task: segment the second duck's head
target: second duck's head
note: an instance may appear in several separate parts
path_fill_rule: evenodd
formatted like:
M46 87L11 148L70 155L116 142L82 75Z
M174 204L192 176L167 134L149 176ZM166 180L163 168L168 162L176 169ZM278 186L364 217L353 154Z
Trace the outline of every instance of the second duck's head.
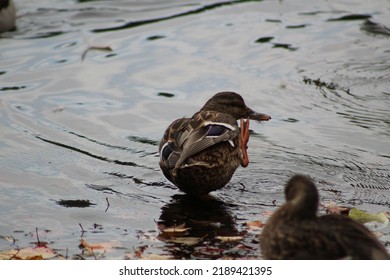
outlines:
M307 216L311 217L316 215L319 203L319 197L317 189L313 181L308 177L304 175L297 174L292 177L287 183L285 189L285 194L286 202L291 204L295 208L299 214L303 216Z

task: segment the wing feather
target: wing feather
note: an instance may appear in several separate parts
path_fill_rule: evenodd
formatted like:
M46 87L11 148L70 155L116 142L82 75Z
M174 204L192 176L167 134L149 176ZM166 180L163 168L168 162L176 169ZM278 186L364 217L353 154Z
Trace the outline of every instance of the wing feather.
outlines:
M180 166L190 157L212 146L224 141L230 141L239 136L239 130L235 119L229 115L218 113L218 114L207 112L198 112L191 119L187 118L183 118L175 121L168 127L160 144L160 162L168 168L171 169Z
M206 127L193 133L188 135L186 141L183 145L183 151L180 156L179 160L177 161L176 166L180 166L186 159L220 142L232 140L238 135L237 130L231 130L227 128L221 135L217 136L207 136L208 129Z

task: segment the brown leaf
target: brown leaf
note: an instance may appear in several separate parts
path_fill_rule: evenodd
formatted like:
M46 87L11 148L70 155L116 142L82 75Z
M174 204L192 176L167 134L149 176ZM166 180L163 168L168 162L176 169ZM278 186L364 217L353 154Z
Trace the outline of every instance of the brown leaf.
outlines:
M173 259L173 256L169 255L150 254L146 254L144 255L143 255L141 259L146 260L168 260Z
M0 260L37 260L50 259L56 257L57 255L52 249L45 247L26 247L28 248L17 249L19 250L13 249L6 251L0 252Z
M137 248L135 249L134 247L134 256L137 258L141 258L143 253L146 248L148 248L148 245L143 245L145 246L140 246Z
M256 220L258 221L252 221L246 222L246 226L248 226L250 228L263 228L265 224L260 220Z
M79 247L86 250L88 252L93 255L95 251L106 251L114 248L119 246L119 243L114 241L112 242L91 243L87 243L83 238L82 240L81 238Z

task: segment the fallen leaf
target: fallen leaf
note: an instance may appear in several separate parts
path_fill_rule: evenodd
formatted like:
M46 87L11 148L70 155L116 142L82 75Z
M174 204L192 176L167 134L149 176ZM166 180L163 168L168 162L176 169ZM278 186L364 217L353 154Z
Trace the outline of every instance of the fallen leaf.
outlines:
M185 227L185 224L183 224L176 226L172 227L168 227L161 230L161 234L160 235L165 238L174 237L176 237L188 235L190 228Z
M173 259L173 256L169 255L150 254L145 254L143 255L142 255L141 259L146 260L168 260Z
M215 238L223 242L231 242L236 241L240 241L244 238L241 236L216 236Z
M368 213L364 211L360 210L356 208L352 208L349 212L349 217L361 223L375 222L382 223L387 223L389 222L389 218L387 217L386 213L378 213L374 214Z
M83 238L82 240L81 238L79 247L82 249L85 249L89 254L90 255L95 255L95 252L103 253L112 249L116 247L119 247L120 244L117 242L111 242L91 243L87 243Z
M248 226L250 228L263 228L265 224L262 221L258 220L256 221L252 221L246 222L246 226Z
M198 248L197 248L193 255L196 256L202 256L206 255L206 256L214 258L215 257L220 257L225 251L226 250L217 247L209 246L202 246Z
M148 246L149 245L143 245L145 246L141 246L136 249L134 249L134 256L138 258L141 258L144 251Z
M191 246L196 244L202 241L204 239L200 237L172 237L174 238L167 239L166 242L170 242L172 243L184 245Z
M50 259L56 257L57 255L53 250L47 247L42 246L40 247L30 247L19 249L13 249L6 251L0 252L0 260L37 260Z
M80 244L79 246L84 249L91 250L100 249L104 249L104 247L100 244L98 243L94 244L90 244L88 243L83 239L80 240Z

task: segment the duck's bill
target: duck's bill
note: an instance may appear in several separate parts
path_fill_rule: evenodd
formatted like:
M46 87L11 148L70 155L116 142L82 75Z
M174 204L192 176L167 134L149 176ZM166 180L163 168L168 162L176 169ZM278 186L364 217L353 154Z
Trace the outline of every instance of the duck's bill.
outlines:
M251 110L248 116L249 118L250 119L260 121L269 121L271 118L271 116L263 113L259 113L252 110Z

